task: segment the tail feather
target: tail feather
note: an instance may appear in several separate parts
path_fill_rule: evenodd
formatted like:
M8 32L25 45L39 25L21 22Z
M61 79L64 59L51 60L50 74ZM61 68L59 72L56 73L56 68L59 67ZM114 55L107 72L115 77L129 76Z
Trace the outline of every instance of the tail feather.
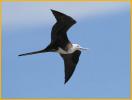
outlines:
M23 56L36 54L40 53L49 52L53 51L52 52L57 50L53 50L53 44L49 44L45 49L37 51L26 53L18 55L19 56Z
M18 55L19 56L23 56L36 54L46 52L45 50L39 50L41 51L37 51L26 53Z

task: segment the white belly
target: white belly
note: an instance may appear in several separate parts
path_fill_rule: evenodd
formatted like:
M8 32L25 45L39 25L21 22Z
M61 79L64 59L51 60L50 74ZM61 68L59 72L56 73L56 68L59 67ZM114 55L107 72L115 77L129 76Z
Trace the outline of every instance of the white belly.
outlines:
M61 54L70 54L76 51L77 50L79 50L79 47L78 49L76 44L72 44L72 47L71 47L66 51L61 48L57 48L59 49L55 52L57 52Z
M63 50L64 49L58 48L57 52L61 54L68 54L68 52Z
M67 51L64 50L60 48L58 48L57 52L61 54L70 54L74 52L75 51L71 48Z

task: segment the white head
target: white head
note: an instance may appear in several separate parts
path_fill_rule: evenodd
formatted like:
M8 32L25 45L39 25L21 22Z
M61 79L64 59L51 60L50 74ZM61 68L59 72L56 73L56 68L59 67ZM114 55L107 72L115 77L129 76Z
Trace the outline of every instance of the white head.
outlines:
M86 48L81 47L79 44L73 44L73 48L76 50L78 50L82 51L83 50L84 51L85 49L85 51L90 49Z

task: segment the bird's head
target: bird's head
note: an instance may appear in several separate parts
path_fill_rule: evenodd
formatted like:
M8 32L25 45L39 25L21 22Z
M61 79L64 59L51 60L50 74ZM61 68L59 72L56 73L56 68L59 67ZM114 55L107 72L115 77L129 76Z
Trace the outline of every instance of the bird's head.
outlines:
M84 51L89 50L89 48L84 48L79 45L79 44L75 44L73 45L76 50L79 50L81 51L84 50L82 51L86 50Z

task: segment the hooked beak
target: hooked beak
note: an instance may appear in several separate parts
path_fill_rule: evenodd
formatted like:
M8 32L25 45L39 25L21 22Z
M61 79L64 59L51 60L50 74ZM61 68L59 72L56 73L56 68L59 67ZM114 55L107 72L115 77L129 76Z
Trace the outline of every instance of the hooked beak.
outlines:
M89 48L86 48L80 47L80 50L84 50L85 51L89 50Z

